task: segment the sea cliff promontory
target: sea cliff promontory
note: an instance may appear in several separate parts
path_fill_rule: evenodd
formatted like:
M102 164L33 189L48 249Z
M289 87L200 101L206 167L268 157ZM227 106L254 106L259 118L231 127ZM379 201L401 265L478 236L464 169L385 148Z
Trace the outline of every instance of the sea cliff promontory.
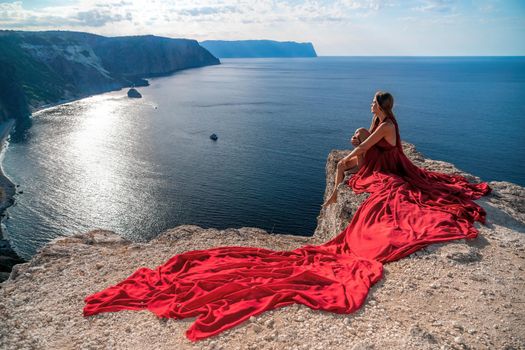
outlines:
M347 224L367 195L355 195L344 181L338 188L338 203L320 211L317 229L312 237L271 234L261 229L248 227L219 230L186 225L170 229L147 243L136 243L125 240L114 232L98 230L56 239L40 249L29 262L15 266L8 280L0 286L0 348L41 349L277 349L525 349L525 272L525 188L506 182L489 182L493 193L476 201L487 210L487 225L475 224L479 231L479 237L468 241L462 240L428 246L404 259L385 265L384 278L372 288L363 307L353 314L337 314L312 310L302 305L289 306L263 313L217 336L193 343L183 335L194 319L160 319L149 311L124 311L100 314L87 318L82 317L85 297L123 280L140 267L155 268L176 254L192 250L228 245L260 247L277 250L291 250L307 244L320 244L337 235ZM415 150L414 146L404 143L404 150L416 165L437 171L462 174L475 181L481 180L473 175L463 173L451 164L426 158ZM350 151L334 150L329 154L326 166L326 198L332 190L336 163Z
M169 74L178 70L220 64L219 60L194 40L165 38L151 35L135 36L108 37L82 32L58 31L20 31L0 30L0 123L10 118L17 120L17 126L23 126L28 124L30 113L40 107L134 85L139 86L148 84L144 78Z
M210 51L214 55L219 58L250 58L295 57L318 57L312 43L301 43L289 41L284 42L269 40L241 40L235 41L213 40L208 40L199 43L204 47Z

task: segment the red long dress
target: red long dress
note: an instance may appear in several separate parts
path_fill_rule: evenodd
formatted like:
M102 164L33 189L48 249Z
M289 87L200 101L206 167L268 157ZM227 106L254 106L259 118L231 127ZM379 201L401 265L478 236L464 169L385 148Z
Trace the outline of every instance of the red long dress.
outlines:
M472 184L463 176L427 171L414 165L403 153L396 118L390 117L396 127L396 147L382 139L365 153L365 161L360 171L351 177L348 184L356 193L369 192L369 196L359 208L345 230L331 240L321 245L307 245L291 251L277 251L254 247L226 246L177 254L155 269L140 268L123 281L85 298L84 316L113 311L147 309L160 317L181 319L189 317L198 317L186 332L186 336L193 341L212 336L243 322L251 316L273 309L296 303L317 309L344 314L350 313L361 307L371 286L381 278L383 263L400 259L429 244L457 239L477 237L477 231L473 225L474 221L485 223L486 212L474 200L492 191L487 183Z

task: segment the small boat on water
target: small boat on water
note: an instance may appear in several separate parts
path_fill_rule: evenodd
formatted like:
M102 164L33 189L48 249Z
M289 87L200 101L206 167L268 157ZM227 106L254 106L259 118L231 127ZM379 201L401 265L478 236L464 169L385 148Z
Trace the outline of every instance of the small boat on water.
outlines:
M218 137L214 132L211 136L210 134L210 139L214 140L215 142L218 138Z

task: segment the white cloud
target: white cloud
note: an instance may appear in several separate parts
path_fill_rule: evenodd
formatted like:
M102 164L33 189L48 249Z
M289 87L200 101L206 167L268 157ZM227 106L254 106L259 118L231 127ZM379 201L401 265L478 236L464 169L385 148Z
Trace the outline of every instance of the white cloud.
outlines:
M446 14L455 12L457 8L456 0L424 0L421 4L413 9L424 12L430 12L442 14Z
M7 28L46 28L61 29L73 27L102 27L109 23L128 21L132 20L132 14L119 9L114 10L105 6L91 6L84 9L75 6L65 7L49 7L38 10L39 11L24 9L22 1L17 1L10 3L0 3L0 26Z
M354 17L378 10L389 2L378 0L338 0L321 2L312 0L308 0L292 3L285 1L263 0L255 2L245 0L219 1L206 0L169 2L154 0L147 1L139 0L113 0L106 1L92 0L78 2L68 6L51 6L38 9L38 11L24 8L22 1L0 4L0 26L7 27L21 27L64 26L68 25L73 26L99 27L116 22L121 22L125 21L145 24L155 18L157 26L163 26L170 22L216 22L223 21L231 23L270 23L286 21L314 22L350 20Z

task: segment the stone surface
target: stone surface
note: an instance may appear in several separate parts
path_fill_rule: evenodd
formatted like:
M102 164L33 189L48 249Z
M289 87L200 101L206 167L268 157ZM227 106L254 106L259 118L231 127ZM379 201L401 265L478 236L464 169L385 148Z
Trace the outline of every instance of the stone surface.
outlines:
M130 98L142 98L142 95L134 88L132 88L128 90L127 95Z
M488 212L486 226L475 223L481 234L474 240L432 245L398 261L385 265L385 277L373 287L364 306L354 314L344 315L312 310L302 305L294 305L266 312L217 336L193 343L183 335L194 319L174 320L161 320L148 311L123 311L84 318L82 312L84 297L121 281L142 266L154 268L176 254L191 250L230 245L262 247L277 250L291 250L306 244L324 242L341 231L364 198L355 196L344 185L340 186L339 203L320 213L318 228L313 237L274 235L257 228L216 230L187 225L168 230L148 243L132 243L109 231L94 231L79 235L56 239L41 249L29 262L15 266L8 280L0 285L0 349L322 349L525 349L525 253L524 188L505 182L490 182L495 192L478 201ZM452 164L424 159L412 146L404 144L407 154L420 166L444 172L460 172ZM335 163L349 151L333 151L327 160L327 194L331 191Z

